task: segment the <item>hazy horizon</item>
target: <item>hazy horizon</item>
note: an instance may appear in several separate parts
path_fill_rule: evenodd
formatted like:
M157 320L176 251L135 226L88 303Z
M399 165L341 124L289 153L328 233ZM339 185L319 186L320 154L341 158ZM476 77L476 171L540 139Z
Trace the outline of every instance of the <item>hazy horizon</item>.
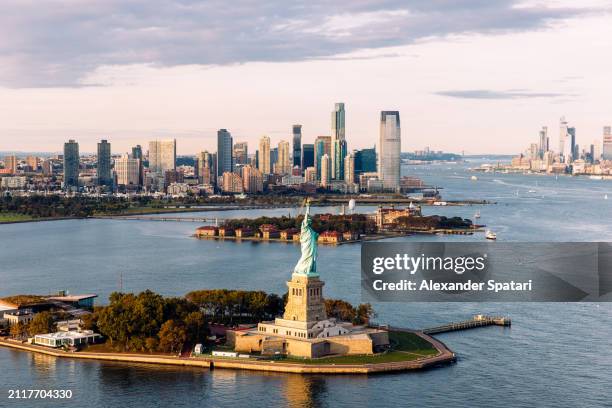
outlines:
M563 115L577 130L577 142L582 148L602 139L602 127L612 124L609 81L612 68L612 0L587 0L577 5L564 0L439 1L357 1L342 4L316 1L305 4L266 1L256 4L237 1L230 9L221 1L193 2L179 0L142 2L66 0L48 0L49 8L38 3L8 0L0 19L0 151L61 151L65 140L76 139L82 151L95 152L98 140L108 139L115 153L127 152L137 143L145 148L150 140L176 137L179 156L216 148L216 130L226 127L236 141L247 141L252 154L261 135L270 135L274 147L282 140L291 141L291 125L303 124L303 143L313 143L317 136L331 134L330 116L335 102L346 103L346 136L349 150L370 147L377 143L380 110L400 110L403 152L426 148L468 154L519 154L538 139L539 128L547 125L553 150L558 144L558 120Z

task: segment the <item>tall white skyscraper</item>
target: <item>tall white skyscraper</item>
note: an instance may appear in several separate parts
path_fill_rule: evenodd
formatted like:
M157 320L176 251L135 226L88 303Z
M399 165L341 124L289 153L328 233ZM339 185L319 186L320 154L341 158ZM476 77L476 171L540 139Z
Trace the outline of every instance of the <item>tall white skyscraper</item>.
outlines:
M282 175L290 174L292 168L290 158L290 147L289 142L285 141L280 141L278 145L278 158L275 164L274 169L274 173Z
M151 172L163 177L165 171L172 170L176 170L176 139L171 140L153 141L149 142L149 168Z
M401 141L400 119L398 111L381 111L378 168L378 174L384 189L395 191L399 190L400 184L400 163Z
M348 153L344 160L344 180L346 184L354 184L355 182L355 159L353 153Z
M326 187L330 184L331 176L331 160L329 156L330 155L324 154L321 158L321 186Z
M340 142L345 140L345 110L344 103L336 103L335 108L331 115L331 126L332 130L331 141L331 178L336 179L339 172L340 166L343 166L343 155L341 158L341 152L338 148Z
M138 186L140 178L140 160L135 158L130 157L127 153L119 159L115 160L115 170L117 177L117 184L125 186Z
M568 131L568 124L564 117L560 117L559 139L559 154L560 156L564 156L565 152L565 147L567 142L568 134L567 129Z
M271 173L270 158L270 139L267 135L263 135L259 142L258 159L258 168L264 176Z

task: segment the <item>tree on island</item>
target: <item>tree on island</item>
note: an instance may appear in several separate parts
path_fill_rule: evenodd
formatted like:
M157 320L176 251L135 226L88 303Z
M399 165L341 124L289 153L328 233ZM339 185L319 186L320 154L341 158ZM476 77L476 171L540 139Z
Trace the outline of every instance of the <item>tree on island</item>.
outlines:
M56 325L52 314L46 311L39 313L35 314L31 322L28 324L27 329L28 334L32 337L39 334L44 334L51 333L56 331Z
M188 337L187 332L184 326L175 322L174 320L167 320L161 327L159 334L159 348L163 351L173 353L180 352Z

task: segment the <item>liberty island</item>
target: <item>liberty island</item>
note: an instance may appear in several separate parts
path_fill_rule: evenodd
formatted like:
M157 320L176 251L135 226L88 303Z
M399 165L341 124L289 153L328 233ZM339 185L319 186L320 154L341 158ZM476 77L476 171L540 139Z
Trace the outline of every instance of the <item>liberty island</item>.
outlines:
M292 278L288 283L288 299L283 316L272 321L259 323L256 329L244 331L234 331L232 336L228 336L228 340L232 339L235 352L257 352L263 355L283 355L306 358L317 358L329 355L370 355L390 347L388 330L355 325L350 322L343 322L327 317L323 295L324 282L319 277L316 266L317 250L317 233L312 229L309 203L306 202L305 213L301 226L300 238L301 256L293 271Z

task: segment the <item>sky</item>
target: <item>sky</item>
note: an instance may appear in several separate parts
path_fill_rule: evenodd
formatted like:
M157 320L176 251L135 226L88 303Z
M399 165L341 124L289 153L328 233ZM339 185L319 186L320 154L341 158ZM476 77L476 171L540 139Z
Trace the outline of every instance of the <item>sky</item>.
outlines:
M374 0L288 2L279 0L238 0L233 2L177 0L3 0L0 22L0 151L60 151L67 139L77 139L81 152L93 152L99 139L109 139L114 154L158 138L176 138L178 155L216 149L216 129L227 128L237 141L247 141L252 154L261 135L270 135L273 144L290 139L292 124L303 124L303 142L312 143L317 135L330 135L331 113L336 102L346 103L346 136L349 149L371 147L378 141L380 110L400 110L403 152L425 148L470 154L517 154L537 140L541 126L548 126L552 146L558 146L559 118L563 115L577 130L577 141L582 147L602 140L602 126L612 124L612 0L557 1L491 0Z

